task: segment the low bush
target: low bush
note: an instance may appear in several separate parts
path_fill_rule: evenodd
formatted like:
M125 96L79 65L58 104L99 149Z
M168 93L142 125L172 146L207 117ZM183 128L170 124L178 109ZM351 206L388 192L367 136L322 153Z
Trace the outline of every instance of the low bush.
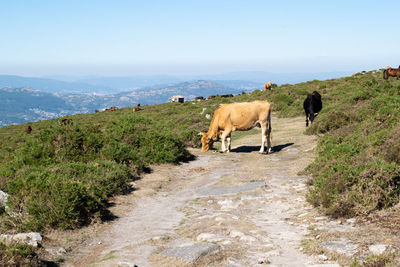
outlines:
M0 242L0 266L30 266L34 267L38 266L42 266L41 262L40 262L39 258L32 247L26 245L18 244L10 246L7 246Z
M87 127L78 123L71 125L50 125L37 133L30 136L11 154L10 161L1 165L0 176L3 184L2 188L11 195L9 205L12 212L19 215L3 219L3 227L16 227L22 230L40 230L46 227L68 229L79 227L90 222L93 217L104 217L107 213L107 199L111 196L127 191L129 182L147 165L155 163L176 163L191 158L182 141L162 125L151 120L130 114L118 116L109 122L105 128L96 127Z

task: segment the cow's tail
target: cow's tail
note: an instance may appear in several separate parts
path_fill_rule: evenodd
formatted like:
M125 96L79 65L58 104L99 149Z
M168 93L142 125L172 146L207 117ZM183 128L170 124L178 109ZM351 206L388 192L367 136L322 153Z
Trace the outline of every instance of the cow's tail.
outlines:
M272 131L271 118L272 114L271 116L272 110L271 112L271 107L270 105L268 113L268 117L267 122L268 120L267 137L267 145L268 143L267 153L270 153L272 149Z
M383 72L383 79L387 80L387 74L386 76L387 72L387 70L386 68Z

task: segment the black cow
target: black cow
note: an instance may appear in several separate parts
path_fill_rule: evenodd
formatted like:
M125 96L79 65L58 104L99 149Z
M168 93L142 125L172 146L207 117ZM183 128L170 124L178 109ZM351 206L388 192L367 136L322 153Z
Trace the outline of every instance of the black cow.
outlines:
M309 119L311 122L312 123L314 119L320 111L322 108L322 104L321 95L316 91L315 90L312 94L308 94L306 99L304 101L303 105L306 115L306 127L308 127L309 123Z

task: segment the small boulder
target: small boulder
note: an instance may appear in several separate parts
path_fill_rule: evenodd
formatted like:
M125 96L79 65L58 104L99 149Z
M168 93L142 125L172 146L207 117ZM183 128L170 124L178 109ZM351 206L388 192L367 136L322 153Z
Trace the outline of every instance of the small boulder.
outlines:
M180 247L172 248L163 251L160 255L166 256L169 257L176 257L181 259L189 263L193 263L197 261L199 259L213 253L217 252L220 248L218 245L212 244L200 244L198 245L192 245Z
M41 241L42 241L42 237L40 233L35 232L31 232L31 233L8 234L4 234L0 235L0 242L4 242L6 245L17 244L24 244L29 245L34 247L38 247L39 246Z
M347 240L340 240L336 241L330 241L319 244L319 246L328 250L338 252L336 253L344 254L348 256L352 256L357 252L358 244L353 243Z
M368 247L369 251L376 255L380 255L384 253L386 250L388 246L383 244L374 244L376 245L371 245Z
M8 194L0 190L0 206L5 208L7 210L8 208L7 203L6 205L9 196Z

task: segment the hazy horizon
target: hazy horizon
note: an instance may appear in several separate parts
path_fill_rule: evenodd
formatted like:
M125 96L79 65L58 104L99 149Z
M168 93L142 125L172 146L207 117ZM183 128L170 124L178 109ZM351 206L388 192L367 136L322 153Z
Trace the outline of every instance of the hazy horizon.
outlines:
M5 74L38 77L57 75L89 76L182 75L204 75L248 71L280 73L353 72L383 68L387 66L398 66L400 62L400 52L398 48L400 37L396 34L395 21L400 6L400 2L392 2L389 8L377 1L315 1L286 1L284 5L274 1L251 0L246 2L235 0L209 1L137 1L117 0L112 2L104 1L55 1L39 0L41 1L4 2L0 11L0 33L2 37L0 44L0 73Z

